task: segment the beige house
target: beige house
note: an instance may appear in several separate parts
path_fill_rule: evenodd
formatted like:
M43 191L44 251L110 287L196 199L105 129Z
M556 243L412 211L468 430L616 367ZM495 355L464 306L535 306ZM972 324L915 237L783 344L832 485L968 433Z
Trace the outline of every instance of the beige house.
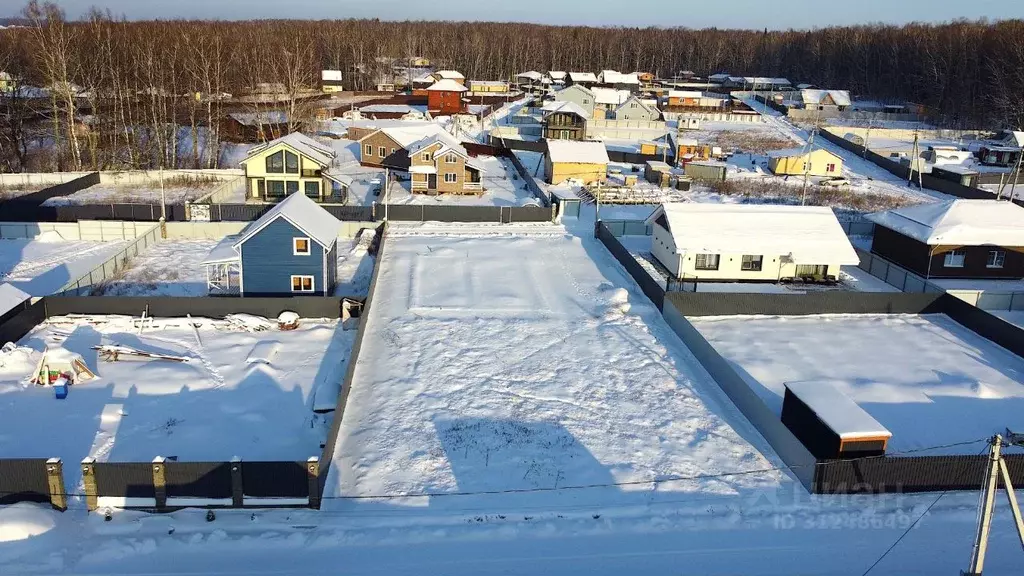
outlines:
M810 151L803 148L788 149L772 151L767 154L769 159L769 168L775 175L806 175L823 177L830 176L841 176L843 164L842 158L826 150L820 148Z
M330 169L336 155L332 148L300 133L296 132L253 148L240 164L245 171L247 201L278 201L291 194L300 192L317 201L329 201L334 197L340 197L351 181L343 176L331 174Z
M841 265L858 265L859 258L831 209L826 207L740 204L708 204L688 202L662 204L646 221L652 228L652 254L675 278L688 281L773 282L798 279L812 281L838 279Z
M482 192L482 168L453 137L445 133L439 133L423 139L409 147L408 154L410 164L409 169L411 176L411 191L415 193L438 194L477 194Z
M595 184L606 180L609 159L605 146L602 142L584 142L568 140L547 140L547 153L545 157L545 174L549 184L558 184L571 180L581 182L585 185Z

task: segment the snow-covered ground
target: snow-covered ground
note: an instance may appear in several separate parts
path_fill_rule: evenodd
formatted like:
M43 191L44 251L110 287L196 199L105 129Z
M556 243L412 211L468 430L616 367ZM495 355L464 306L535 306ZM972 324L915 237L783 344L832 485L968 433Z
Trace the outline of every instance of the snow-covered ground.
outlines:
M66 196L50 198L42 205L49 206L115 203L133 203L160 204L162 195L159 182L154 182L147 185L117 186L95 185ZM163 192L164 201L169 205L176 204L182 204L200 197L211 191L222 182L205 183L187 186L166 186Z
M77 240L65 241L50 231L35 239L12 239L0 240L0 282L7 282L34 296L42 296L54 293L69 283L87 274L126 246L127 242L123 241L102 242Z
M996 292L1024 292L1024 280L1018 280L1008 279L1004 280L996 279L943 279L931 278L929 281L947 290L974 290Z
M1007 429L1024 429L1024 360L942 315L824 315L820 316L691 318L694 325L717 350L738 368L751 387L775 412L781 414L785 382L831 382L893 433L888 451L899 452L988 438ZM977 453L981 445L970 447L961 446L934 450L928 454Z
M79 490L77 462L89 455L100 461L150 462L155 456L176 456L183 461L226 461L235 456L251 460L302 460L318 454L332 415L316 416L311 409L317 387L336 385L344 373L355 331L343 331L337 320L304 320L295 331L247 331L227 322L204 319L156 319L140 333L137 319L116 316L54 317L19 340L17 349L3 356L0 369L0 457L61 457L72 492ZM73 385L66 400L55 400L53 389L25 383L47 346L61 346L81 356L98 379ZM148 352L187 357L187 362L122 357L114 363L101 360L93 346L114 344Z
M341 296L356 296L365 298L368 293L376 258L368 253L368 249L376 235L374 229L364 229L359 234L346 248L344 240L339 240L338 251L338 268L337 285L334 295Z
M414 194L410 193L410 181L406 180L392 184L388 202L392 204L484 206L510 206L539 205L540 201L528 189L524 180L519 177L511 161L507 159L488 156L480 156L475 159L484 167L482 173L483 193L478 195L470 194L464 195L448 194L438 195ZM382 197L377 199L383 201Z
M208 295L206 269L201 263L218 242L217 240L204 240L166 240L158 243L129 261L129 266L121 276L103 285L93 291L93 295L116 296L204 296Z
M772 467L770 449L728 402L642 293L595 238L568 236L562 227L548 226L498 227L451 236L447 227L394 227L387 246L346 414L325 495L402 495L411 493L533 489L612 482L643 482L678 474L696 475ZM778 485L784 478L774 471L732 478L664 484L656 489L655 498L696 493L723 495ZM593 498L607 503L648 501L650 485L586 494L525 494L521 501L553 509ZM445 507L449 500L431 500L430 508ZM330 501L330 509L344 508L344 502Z

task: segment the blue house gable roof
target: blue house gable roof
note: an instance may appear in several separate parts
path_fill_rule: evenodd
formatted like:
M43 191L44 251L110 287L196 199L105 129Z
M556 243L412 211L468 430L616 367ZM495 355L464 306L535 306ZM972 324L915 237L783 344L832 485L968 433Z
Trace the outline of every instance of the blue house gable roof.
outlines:
M279 219L284 219L326 250L330 250L336 242L341 225L340 221L312 200L302 194L294 193L276 205L260 218L248 226L234 243L235 249L240 251L241 247L273 222Z

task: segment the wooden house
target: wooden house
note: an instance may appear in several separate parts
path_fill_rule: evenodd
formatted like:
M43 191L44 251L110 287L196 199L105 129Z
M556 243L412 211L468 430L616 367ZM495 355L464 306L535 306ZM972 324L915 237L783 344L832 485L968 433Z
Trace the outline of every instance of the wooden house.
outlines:
M545 139L560 140L584 140L586 136L586 125L589 117L586 111L574 102L555 101L546 102L542 108L543 114L543 135Z
M245 171L246 185L246 199L254 201L278 201L288 196L299 193L317 201L329 201L336 197L340 197L351 182L346 176L332 173L331 169L336 153L331 147L302 134L296 132L252 148L246 158L239 163Z
M593 118L596 104L596 96L594 91L582 85L576 84L554 92L552 97L554 101L571 102L576 104L585 111L587 118Z
M438 132L411 145L408 150L409 162L409 171L411 175L411 191L415 193L438 194L478 194L483 191L482 180L482 167L455 138L445 132Z
M549 184L559 184L569 180L574 180L588 185L606 181L607 176L607 166L609 162L607 151L603 143L599 142L583 142L563 140L548 140L545 158L545 175Z
M295 295L328 296L333 294L337 280L337 244L341 223L323 208L302 194L295 194L285 199L243 230L239 235L226 237L212 250L203 263L207 269L208 285L212 294L237 294L243 296L272 296Z
M660 113L656 108L640 99L638 95L632 95L616 108L614 116L616 120L655 121L660 118Z
M805 175L821 177L832 176L838 176L842 174L843 161L841 157L826 150L820 148L808 151L804 148L794 148L768 152L769 168L774 175L801 176Z
M977 200L957 199L941 202L915 205L867 215L868 219L876 224L871 252L925 278L1000 279L1024 279L1024 208L1013 203L993 200Z

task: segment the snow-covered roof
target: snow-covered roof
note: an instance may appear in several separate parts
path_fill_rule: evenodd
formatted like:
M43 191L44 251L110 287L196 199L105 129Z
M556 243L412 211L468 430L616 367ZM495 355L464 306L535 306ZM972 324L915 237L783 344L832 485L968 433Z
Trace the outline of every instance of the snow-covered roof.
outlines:
M429 91L439 91L460 92L464 92L468 90L465 86L453 79L443 79L426 88Z
M397 143L403 148L408 149L413 146L418 142L424 139L443 132L447 134L441 126L436 124L426 124L417 126L406 126L391 128L384 128L379 130ZM378 132L374 132L364 137L364 141Z
M1003 137L1002 142L1009 143L1019 148L1024 146L1024 131L1017 131L1007 130L1002 132Z
M598 80L595 74L588 72L569 72L568 75L570 79L574 82L592 82L596 83Z
M709 76L708 75L708 79L712 81L723 81L729 79L731 75L727 73L717 73Z
M554 80L564 80L567 75L565 71L550 71L548 75Z
M237 112L229 113L228 116L240 124L247 126L254 126L272 124L287 124L289 116L288 112L283 110L268 110L270 111L252 112Z
M29 294L19 289L8 283L0 284L0 314L3 314L20 305L31 297Z
M442 145L436 153L441 154L450 150L455 152L464 157L468 157L466 150L456 138L443 130L439 130L430 134L408 146L404 146L408 151L408 155L414 155L427 148L439 143Z
M669 98L698 98L702 97L702 91L678 90L670 90L668 94Z
M554 92L553 96L556 102L557 101L561 100L560 95L568 91L573 91L582 92L592 97L596 102L596 97L594 89L578 84L575 84Z
M737 204L709 204L688 202L663 204L646 220L652 224L661 214L665 215L678 253L743 254L787 257L794 264L829 264L854 265L859 263L859 258L843 229L830 208L813 206Z
M359 108L360 112L365 114L382 113L399 113L403 114L413 112L425 112L426 108L422 106L412 106L405 104L376 104Z
M943 202L914 205L866 215L872 222L929 245L976 246L986 245L1009 246L1024 246L1024 209L1014 203L991 200L977 200L957 199Z
M629 99L632 94L627 90L618 90L611 88L595 87L591 89L594 94L596 104L609 105L617 106Z
M413 83L431 83L431 84L435 82L435 77L430 73L426 73L417 77L412 80Z
M457 71L453 70L442 70L435 72L435 76L442 79L459 80L463 80L465 79L464 75Z
M802 381L785 383L785 388L808 407L823 422L842 439L871 438L891 438L891 432L882 425L855 402L837 389L834 385L828 382Z
M247 241L268 225L279 218L283 218L326 249L330 248L337 240L341 222L326 210L308 197L301 193L292 193L248 227L232 246L237 250Z
M612 70L603 70L600 74L600 80L602 83L617 84L633 84L638 85L641 83L638 77L637 73L622 73Z
M241 235L228 235L221 239L219 243L211 250L202 262L203 265L228 263L238 261L240 257L239 254L235 248L235 244Z
M590 142L563 140L547 140L548 156L553 163L574 163L597 164L607 164L609 159L605 145L600 142Z
M629 98L619 105L617 111L621 111L634 101L647 112L651 114L658 114L657 107L653 102L644 100L635 95L634 95Z
M331 164L336 154L332 148L315 140L310 137L298 132L294 132L250 149L245 159L241 161L242 164L266 150L281 144L285 144L325 167Z
M532 81L539 81L545 76L541 73L536 71L532 71L525 72L517 75L517 78L523 78L528 79Z
M588 120L590 116L586 110L574 102L568 101L550 101L543 104L542 109L545 117L557 112L568 112L576 114Z
M830 96L836 106L850 106L852 103L850 95L847 90L831 90L809 89L805 89L801 91L801 100L806 105L818 105L822 103L827 96Z
M411 166L408 171L413 174L436 174L437 170L435 166L431 165L418 165L414 166Z
M769 151L765 154L770 158L778 158L801 157L813 153L824 152L839 159L838 156L827 150L821 148L817 148L810 150L804 147L795 147L786 149Z

